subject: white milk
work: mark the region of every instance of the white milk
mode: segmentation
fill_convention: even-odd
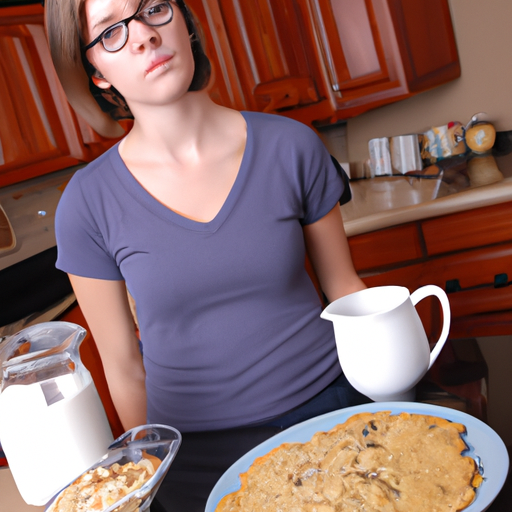
[[[92,379],[82,390],[79,381],[74,382],[75,393],[69,392],[73,388],[72,375],[65,376],[61,387],[65,398],[48,406],[40,383],[8,386],[0,395],[0,439],[16,484],[23,499],[30,505],[43,506],[58,492],[106,454],[113,437],[105,412]]]

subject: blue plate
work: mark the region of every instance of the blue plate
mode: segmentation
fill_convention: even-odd
[[[471,456],[480,464],[484,480],[476,492],[476,497],[472,504],[467,507],[464,512],[484,512],[497,496],[507,477],[509,462],[507,449],[500,437],[486,424],[474,417],[462,412],[452,409],[428,404],[403,402],[378,402],[339,410],[309,420],[285,430],[254,448],[232,465],[219,480],[209,496],[205,512],[213,512],[222,498],[226,495],[238,490],[241,484],[239,475],[247,471],[255,459],[266,454],[283,443],[298,442],[308,442],[316,432],[329,430],[338,424],[345,422],[352,415],[364,412],[390,411],[395,414],[405,412],[435,416],[466,425],[467,432],[463,437],[469,448],[467,454]]]

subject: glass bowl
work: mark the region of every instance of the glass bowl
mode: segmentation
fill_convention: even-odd
[[[149,424],[136,427],[126,432],[112,443],[104,457],[92,466],[86,472],[101,467],[108,468],[115,463],[123,465],[129,462],[138,463],[144,455],[155,457],[161,461],[154,474],[139,488],[131,492],[100,512],[143,512],[148,510],[160,485],[177,453],[181,443],[181,433],[173,427],[156,424]],[[58,498],[66,489],[62,489],[47,505],[46,512],[55,512],[54,504]]]

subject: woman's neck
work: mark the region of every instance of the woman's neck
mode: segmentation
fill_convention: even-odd
[[[186,93],[178,102],[165,106],[160,105],[152,107],[145,105],[143,109],[131,108],[135,119],[133,128],[122,142],[120,148],[120,155],[128,160],[138,160],[142,157],[147,162],[153,159],[183,162],[196,159],[208,142],[210,135],[214,134],[223,115],[228,110],[215,104],[204,91]]]

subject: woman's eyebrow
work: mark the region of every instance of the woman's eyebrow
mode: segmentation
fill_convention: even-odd
[[[113,13],[110,13],[101,18],[93,24],[92,28],[93,30],[103,25],[111,25],[112,23],[115,19],[116,18]],[[138,5],[137,10],[136,12],[142,9],[145,5],[149,3],[149,0],[141,0]],[[127,6],[128,4],[130,2],[127,2]]]
[[[107,15],[96,22],[94,24],[92,28],[92,29],[96,29],[98,27],[106,24],[110,24],[114,18],[113,14],[108,14],[110,15]]]

